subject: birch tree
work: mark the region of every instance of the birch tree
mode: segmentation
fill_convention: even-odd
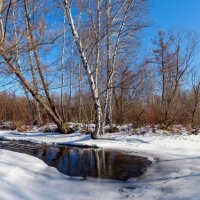
[[[74,20],[72,16],[70,5],[68,0],[65,0],[64,2],[65,8],[71,30],[73,36],[77,47],[80,55],[83,66],[87,75],[90,87],[94,102],[95,114],[96,125],[95,132],[92,136],[94,138],[95,138],[100,134],[101,126],[102,111],[101,106],[99,95],[99,93],[97,85],[95,83],[94,75],[93,75],[91,67],[86,56],[86,52],[84,50],[81,39],[75,27]]]
[[[104,132],[104,128],[106,121],[109,122],[111,129],[112,127],[112,108],[113,82],[113,78],[116,71],[117,67],[116,63],[122,54],[122,50],[126,48],[124,43],[128,44],[128,40],[131,41],[138,31],[144,27],[142,20],[138,20],[142,15],[141,9],[144,5],[144,1],[140,0],[135,1],[129,0],[121,1],[113,1],[109,0],[103,1],[97,0],[94,2],[81,1],[81,5],[85,8],[85,12],[88,16],[88,22],[91,26],[91,30],[93,34],[95,39],[89,44],[85,44],[82,39],[82,36],[78,31],[71,12],[71,7],[70,2],[66,0],[65,2],[65,6],[71,31],[75,39],[77,48],[78,48],[82,62],[89,80],[90,87],[94,102],[94,108],[95,108],[97,128],[95,132],[98,134]],[[107,72],[105,88],[104,92],[99,92],[103,90],[99,88],[100,84],[102,87],[102,80],[99,84],[98,79],[100,66],[105,68]],[[91,57],[90,59],[91,52],[95,52],[95,62],[91,62]],[[94,15],[91,11],[93,3],[96,4],[95,9],[96,13]],[[101,49],[106,43],[106,51],[101,51]],[[101,105],[100,98],[104,97],[104,103]],[[103,59],[106,54],[107,58],[105,64]],[[91,51],[89,52],[86,46],[90,46]],[[104,19],[100,16],[105,16]],[[98,131],[98,129],[101,125],[101,127]],[[107,39],[104,41],[105,37]]]
[[[83,109],[89,112],[89,122],[95,122],[96,126],[95,131],[92,137],[95,138],[104,132],[104,126],[109,122],[111,129],[113,121],[112,117],[113,109],[113,90],[120,81],[115,78],[117,72],[119,68],[124,68],[125,63],[127,64],[133,56],[134,50],[130,51],[129,44],[135,44],[134,38],[137,34],[144,26],[141,19],[143,7],[145,0],[119,0],[115,1],[111,0],[101,0],[89,1],[85,0],[77,1],[71,1],[65,0],[61,3],[60,1],[54,1],[11,0],[9,1],[0,1],[0,9],[1,13],[0,20],[0,49],[1,61],[6,68],[31,95],[33,99],[37,102],[36,109],[39,117],[40,115],[40,109],[44,109],[62,132],[67,132],[65,125],[67,119],[67,109],[65,109],[65,101],[64,94],[70,92],[70,102],[66,102],[73,108],[73,95],[75,90],[71,83],[70,91],[65,89],[68,83],[65,76],[66,60],[70,58],[71,78],[69,82],[72,83],[74,78],[78,73],[77,87],[79,91],[79,121],[81,117],[81,108],[83,104],[83,88],[89,97],[84,98],[91,100],[91,95],[93,100],[93,106],[88,102],[89,107]],[[12,15],[14,7],[16,23]],[[85,81],[85,74],[87,77],[87,85],[83,85]],[[60,5],[64,6],[64,12],[60,9]],[[74,40],[75,48],[70,48]],[[77,14],[79,16],[80,26],[77,20]],[[74,7],[78,12],[73,12]],[[75,111],[72,109],[70,115]],[[77,51],[79,56],[77,60]],[[79,64],[79,58],[82,63]],[[70,54],[74,49],[74,53]],[[83,72],[80,67],[83,67]],[[88,91],[89,87],[90,93]]]
[[[18,13],[23,11],[25,23],[25,29],[27,30],[22,32],[21,44],[16,45],[16,41],[12,42],[9,37],[9,33],[7,32],[8,24],[12,24],[12,21],[8,21],[10,12],[13,4],[19,3],[15,1],[11,1],[10,5],[5,3],[2,9],[2,1],[0,2],[1,14],[0,20],[1,28],[1,37],[0,50],[0,54],[5,64],[10,70],[18,79],[19,81],[26,89],[38,103],[48,114],[51,118],[57,125],[60,130],[64,133],[69,132],[65,125],[64,121],[58,112],[56,107],[50,94],[50,91],[47,83],[44,77],[44,74],[37,48],[38,45],[35,40],[33,30],[34,30],[31,24],[29,9],[29,2],[26,0],[24,0],[18,4],[19,8],[18,9]],[[25,68],[17,65],[16,64],[15,60],[17,56],[16,53],[17,52],[12,50],[18,48],[18,52],[21,52],[23,56],[29,57],[29,68],[33,74],[33,68],[37,73],[40,78],[40,82],[35,75],[35,82],[39,84],[43,87],[44,93],[40,93],[40,91],[35,88],[35,84],[32,85],[29,81],[25,72],[28,70],[21,70]],[[24,34],[28,42],[28,49],[24,44]],[[23,26],[19,27],[23,30]],[[32,15],[35,13],[33,12],[30,14]],[[9,30],[12,32],[15,30]],[[45,42],[48,43],[48,41]],[[45,93],[45,99],[44,95]]]
[[[144,9],[144,5],[145,1],[140,0],[134,1],[130,0],[120,1],[115,1],[107,0],[105,4],[106,10],[106,33],[107,43],[106,41],[107,49],[107,81],[105,98],[104,117],[103,123],[109,122],[111,132],[112,130],[112,111],[113,99],[112,101],[114,83],[113,82],[114,77],[117,70],[117,63],[124,54],[123,52],[126,48],[127,54],[127,59],[129,58],[128,53],[133,54],[133,50],[132,51],[128,50],[128,43],[131,42],[134,49],[135,46],[134,37],[136,37],[138,33],[141,29],[145,27],[145,25],[141,19],[146,13],[140,9]]]
[[[65,78],[64,74],[65,70],[65,49],[66,33],[66,14],[64,9],[63,20],[63,35],[62,50],[62,57],[61,72],[62,72],[61,77],[61,107],[62,117],[65,121],[65,111],[64,107],[65,109],[64,104],[64,88],[65,80],[64,82]]]

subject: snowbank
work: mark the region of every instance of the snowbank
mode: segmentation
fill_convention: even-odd
[[[1,190],[0,195],[0,199],[5,200],[38,200],[42,199],[55,200],[74,200],[72,199],[81,200],[89,200],[104,199],[108,200],[115,199],[122,199],[124,194],[121,192],[120,188],[124,187],[127,184],[119,182],[106,180],[91,179],[86,181],[76,178],[71,178],[60,173],[54,168],[48,166],[40,160],[34,157],[24,154],[9,151],[5,150],[0,150],[0,186]]]
[[[21,133],[10,131],[0,131],[0,137],[12,140],[26,140],[34,142],[43,142],[51,144],[54,143],[76,145],[83,145],[122,150],[131,153],[144,155],[148,157],[154,158],[154,161],[159,160],[159,162],[155,162],[142,177],[128,181],[128,186],[120,186],[113,182],[104,185],[97,181],[92,182],[86,181],[81,182],[71,181],[67,178],[63,176],[53,169],[46,167],[42,164],[44,168],[40,168],[38,175],[33,186],[29,173],[27,176],[25,172],[21,173],[19,180],[27,179],[29,184],[24,184],[21,188],[25,187],[28,190],[22,190],[26,192],[19,195],[26,195],[30,190],[32,198],[37,191],[41,195],[43,195],[42,189],[43,185],[41,187],[37,187],[38,181],[46,184],[46,180],[52,180],[53,176],[55,181],[50,181],[44,187],[44,197],[45,195],[45,190],[49,196],[57,194],[58,200],[61,196],[65,195],[67,199],[69,194],[69,199],[97,199],[120,199],[155,200],[159,199],[166,200],[196,200],[200,199],[200,193],[198,187],[200,183],[200,135],[188,135],[184,133],[183,135],[177,134],[178,135],[155,134],[148,132],[143,135],[124,134],[123,132],[105,135],[101,138],[97,140],[91,140],[90,135],[86,135],[78,133],[67,135],[60,135],[56,133]],[[17,187],[15,191],[14,182],[12,187],[8,188],[5,184],[3,191],[14,192],[19,192]],[[14,165],[12,159],[16,160],[15,153],[10,161],[9,165]],[[11,181],[16,179],[11,176]],[[48,188],[54,188],[50,192]],[[38,169],[36,164],[34,168]],[[55,188],[59,188],[57,192]],[[35,199],[38,199],[37,194]],[[27,160],[26,162],[31,162]]]

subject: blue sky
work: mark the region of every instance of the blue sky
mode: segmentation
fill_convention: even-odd
[[[150,18],[151,16],[155,27],[153,28],[158,29],[167,29],[173,26],[183,27],[192,30],[196,31],[200,33],[200,0],[149,0],[151,1],[150,10]]]
[[[152,50],[152,39],[154,40],[156,38],[158,31],[162,30],[166,31],[184,29],[182,30],[192,31],[196,32],[199,36],[200,38],[200,0],[148,0],[150,1],[149,6],[149,13],[147,17],[148,22],[150,25],[150,27],[146,28],[144,32],[143,40],[143,44],[144,44],[141,49],[141,54],[144,55],[148,54],[147,55],[151,54]]]
[[[150,1],[149,8],[148,20],[150,24],[150,27],[146,28],[144,32],[143,38],[143,44],[141,47],[140,51],[140,55],[145,56],[151,56],[152,54],[152,49],[153,47],[152,42],[152,38],[154,41],[157,35],[158,31],[162,30],[166,31],[184,29],[182,30],[192,31],[196,32],[200,39],[200,0],[148,0]],[[195,59],[193,64],[196,66],[199,63],[198,54]]]

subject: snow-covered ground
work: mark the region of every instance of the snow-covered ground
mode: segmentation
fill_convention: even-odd
[[[49,198],[56,199],[63,197],[66,199],[117,199],[158,200],[177,200],[181,199],[189,200],[200,199],[199,185],[200,183],[200,135],[175,134],[175,135],[170,134],[166,135],[161,131],[155,134],[149,131],[142,135],[135,135],[123,132],[105,135],[101,138],[97,140],[91,140],[90,135],[76,133],[68,135],[60,135],[56,133],[37,133],[32,132],[28,133],[20,133],[13,131],[0,131],[0,137],[5,139],[14,140],[26,140],[34,142],[38,142],[78,145],[83,145],[114,149],[120,149],[129,153],[145,155],[150,158],[154,158],[155,162],[150,166],[145,174],[139,178],[127,181],[129,183],[122,183],[110,181],[89,180],[85,181],[75,181],[66,176],[62,175],[55,170],[47,166],[39,160],[23,154],[13,153],[1,150],[0,158],[0,171],[4,174],[0,177],[5,177],[8,182],[4,185],[3,180],[1,183],[4,192],[0,195],[13,195],[16,191],[20,200],[20,195],[26,199],[32,198],[25,198],[29,195],[34,199],[42,199],[47,194]],[[7,165],[12,165],[6,170],[4,170],[4,158]],[[21,184],[17,184],[21,180],[26,180]],[[16,162],[17,168],[18,173],[15,173]],[[27,164],[32,162],[31,167]],[[156,162],[157,158],[160,161]]]
[[[125,187],[125,184],[120,183],[120,182],[104,180],[100,181],[100,180],[91,179],[86,181],[76,178],[69,177],[62,174],[58,172],[55,168],[47,166],[43,161],[31,156],[24,154],[9,151],[5,150],[0,150],[0,189],[1,187],[0,198],[2,200],[68,200],[87,200],[104,199],[108,200],[113,199],[122,199],[124,196],[123,192],[121,192],[121,188]]]

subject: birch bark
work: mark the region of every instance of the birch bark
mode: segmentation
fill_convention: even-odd
[[[95,112],[95,116],[96,126],[94,134],[92,134],[92,138],[94,139],[97,138],[98,134],[99,136],[101,132],[101,121],[102,111],[99,96],[99,92],[97,87],[95,84],[94,76],[91,70],[91,68],[89,64],[87,59],[86,54],[82,45],[82,43],[78,33],[76,30],[71,12],[70,6],[68,0],[65,0],[64,3],[65,3],[65,7],[68,19],[72,34],[75,40],[75,42],[79,52],[83,66],[86,72],[88,79],[94,103]]]

